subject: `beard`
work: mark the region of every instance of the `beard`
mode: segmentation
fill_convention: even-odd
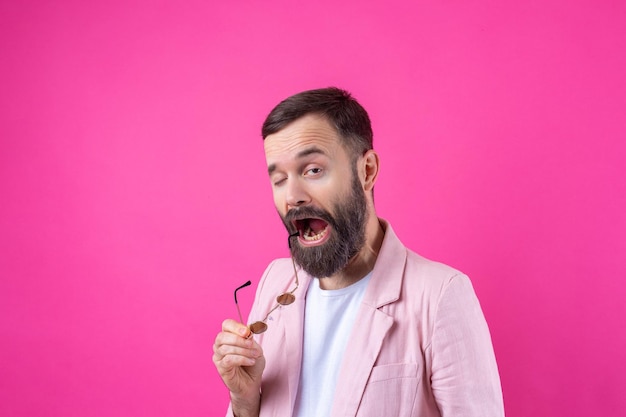
[[[290,240],[291,253],[296,263],[300,265],[303,269],[313,277],[322,278],[329,277],[345,267],[349,261],[353,257],[361,250],[365,243],[365,230],[367,218],[367,204],[365,194],[356,172],[353,172],[351,188],[348,197],[335,203],[333,207],[334,215],[324,210],[309,206],[305,206],[290,210],[285,216],[281,218],[289,233],[293,234],[295,230],[292,221],[296,219],[316,217],[325,220],[331,227],[329,240],[318,246],[306,247],[301,245],[297,240]]]

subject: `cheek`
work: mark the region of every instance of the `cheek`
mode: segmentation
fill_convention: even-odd
[[[275,190],[273,190],[273,196],[274,204],[276,208],[280,215],[284,215],[285,213],[285,206],[286,206],[284,197],[282,193],[278,192]]]
[[[351,196],[352,184],[352,173],[346,173],[343,177],[339,178],[335,178],[330,182],[322,189],[318,195],[322,198],[327,202],[333,202],[342,201]]]

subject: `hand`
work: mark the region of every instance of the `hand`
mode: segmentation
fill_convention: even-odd
[[[265,360],[261,346],[255,342],[248,327],[229,318],[222,323],[222,331],[217,335],[213,349],[213,361],[221,377],[231,394],[232,407],[236,415],[258,414],[260,403],[260,396],[261,378],[265,365]]]

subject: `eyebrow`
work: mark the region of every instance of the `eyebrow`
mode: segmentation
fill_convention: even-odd
[[[296,158],[300,159],[308,156],[313,154],[317,154],[326,155],[326,152],[319,148],[314,146],[313,146],[300,151],[296,156]],[[268,167],[268,174],[271,175],[277,168],[276,164],[270,164]]]

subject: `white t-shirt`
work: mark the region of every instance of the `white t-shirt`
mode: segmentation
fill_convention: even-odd
[[[371,277],[371,273],[349,287],[336,290],[324,290],[320,288],[318,279],[312,280],[306,296],[304,327],[303,355],[298,395],[296,401],[294,416],[301,417],[318,417],[330,415],[333,403],[335,387],[340,366],[351,331],[368,283]]]

